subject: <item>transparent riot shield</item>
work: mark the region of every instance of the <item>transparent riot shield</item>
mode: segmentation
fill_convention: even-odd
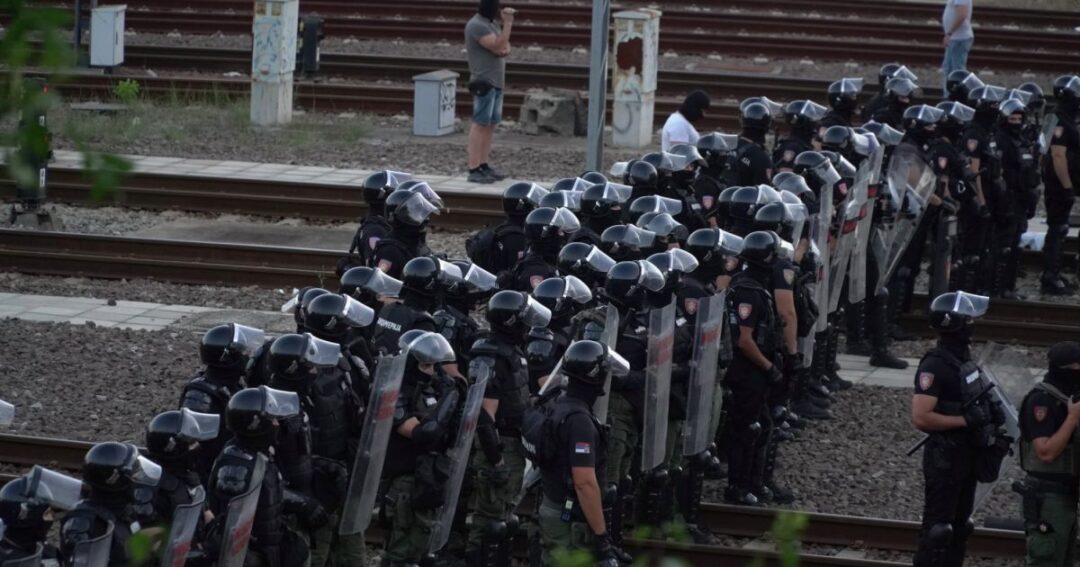
[[[341,535],[359,534],[367,529],[374,507],[393,423],[393,416],[399,395],[407,358],[406,354],[380,357],[369,397],[365,419],[353,466],[339,529]]]
[[[1057,114],[1051,113],[1046,115],[1044,124],[1039,137],[1039,151],[1044,155],[1048,155],[1051,141],[1059,121]]]
[[[669,303],[665,308],[651,310],[649,314],[644,417],[641,452],[642,456],[641,471],[647,472],[659,467],[664,461],[666,447],[671,374],[673,359],[673,351],[675,308],[674,303]]]
[[[830,253],[831,265],[829,272],[830,276],[830,285],[828,309],[830,313],[837,311],[842,290],[849,273],[849,266],[857,241],[857,228],[859,217],[865,202],[865,192],[862,199],[852,195],[840,209],[838,223],[839,230],[835,237],[835,249]]]
[[[881,179],[881,169],[884,156],[884,146],[878,145],[870,156],[861,163],[856,177],[855,192],[856,196],[863,195],[862,204],[855,229],[855,240],[851,254],[849,270],[848,302],[854,304],[863,301],[866,295],[867,258],[870,253],[870,236],[873,225],[873,213]],[[865,182],[865,193],[859,188]]]
[[[607,345],[611,352],[615,352],[618,340],[620,319],[617,309],[614,306],[608,305],[604,307],[605,311],[605,324],[600,341]],[[606,423],[610,398],[611,383],[612,377],[610,371],[605,378],[605,382],[603,392],[605,393],[597,398],[593,405],[594,415],[600,424]]]
[[[216,567],[243,567],[247,553],[263,480],[267,464],[266,458],[260,454],[257,459],[248,491],[231,499],[228,505],[222,538],[222,542]]]
[[[716,433],[710,429],[722,334],[725,324],[727,289],[720,294],[699,300],[695,330],[686,420],[683,432],[683,455],[688,457],[703,453]]]
[[[38,543],[34,554],[20,559],[12,559],[4,560],[0,565],[0,567],[39,567],[42,562],[43,545]],[[4,531],[0,529],[0,537],[1,539]],[[0,528],[2,527],[2,523],[0,523]]]
[[[1001,405],[1006,417],[1005,430],[1014,441],[1012,454],[1017,456],[1020,435],[1017,405],[1039,380],[1041,369],[1031,368],[1024,353],[1014,347],[988,342],[976,359],[985,376],[996,386],[989,393]],[[997,481],[990,483],[981,483],[977,486],[974,503],[974,510],[978,510],[990,495],[997,483]],[[1000,468],[1003,473],[1011,464],[1012,456],[1006,456]]]
[[[445,498],[437,513],[437,520],[433,526],[428,547],[430,553],[436,553],[446,545],[449,539],[468,462],[487,384],[494,374],[494,368],[492,364],[482,362],[486,358],[476,358],[470,364],[470,375],[474,382],[468,388],[454,444],[448,452],[451,464],[451,469],[445,488]]]
[[[160,565],[164,567],[183,567],[192,545],[193,538],[204,508],[205,500],[205,490],[199,486],[191,503],[177,507],[174,511],[168,536]]]
[[[107,527],[105,533],[95,538],[78,543],[75,547],[72,553],[72,567],[103,567],[109,564],[114,526],[112,522],[109,522]]]
[[[911,241],[927,208],[928,201],[934,190],[936,178],[931,167],[915,147],[909,144],[902,144],[895,149],[891,158],[885,180],[893,212],[891,222],[886,235],[886,260],[882,268],[882,281],[889,281],[899,262]]]
[[[829,312],[828,307],[831,286],[831,273],[830,229],[832,224],[834,208],[833,201],[833,185],[822,185],[819,197],[819,212],[811,218],[811,239],[816,247],[819,260],[815,291],[815,301],[819,310],[819,315],[813,331],[819,333],[827,329]]]
[[[0,399],[0,426],[5,426],[9,425],[14,421],[15,413],[15,406]]]

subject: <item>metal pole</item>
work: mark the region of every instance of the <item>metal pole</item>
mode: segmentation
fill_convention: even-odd
[[[610,0],[593,0],[591,45],[590,46],[590,72],[588,101],[588,122],[586,164],[586,170],[599,171],[602,166],[604,141],[604,128],[606,120],[606,99],[608,72],[608,57],[610,10]]]
[[[81,48],[81,38],[83,30],[82,23],[82,0],[75,0],[74,5],[74,30],[73,47],[75,55],[75,66],[81,66],[80,58]]]

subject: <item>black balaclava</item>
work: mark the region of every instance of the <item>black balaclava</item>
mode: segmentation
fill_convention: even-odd
[[[594,385],[585,383],[579,380],[569,379],[567,382],[567,395],[574,398],[579,399],[583,401],[590,406],[594,404],[597,398],[606,393],[603,390],[603,384]]]
[[[792,137],[801,141],[808,145],[812,145],[813,139],[818,129],[818,124],[812,123],[799,123],[791,127],[791,135]]]
[[[699,121],[704,117],[704,113],[710,106],[711,102],[708,94],[701,90],[696,90],[687,95],[679,109],[680,114],[693,124]]]
[[[1070,397],[1080,393],[1080,370],[1058,367],[1060,368],[1050,368],[1046,375],[1045,381],[1054,386]]]
[[[478,12],[481,16],[490,20],[494,20],[498,19],[501,11],[500,0],[480,0],[478,6]]]
[[[246,363],[231,367],[227,367],[207,366],[204,372],[204,377],[209,381],[230,386],[239,386],[244,374]]]
[[[992,107],[985,107],[976,109],[973,120],[980,125],[988,129],[992,129],[999,116],[999,113],[997,109]]]
[[[766,134],[766,130],[758,127],[744,127],[740,135],[760,145],[764,146]]]
[[[384,216],[385,214],[385,200],[381,200],[369,203],[368,204],[367,217]]]
[[[948,138],[950,141],[955,142],[959,140],[963,126],[950,119],[946,119],[936,125],[938,135]]]
[[[970,348],[974,331],[974,326],[969,324],[957,331],[945,333],[942,333],[938,341],[938,345],[945,349],[963,361],[971,360],[971,353]]]
[[[400,241],[411,249],[416,249],[425,238],[426,228],[426,223],[418,226],[404,223],[396,223],[392,230],[392,237]]]

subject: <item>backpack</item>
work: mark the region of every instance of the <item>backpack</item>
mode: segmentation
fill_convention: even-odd
[[[566,413],[560,421],[556,420],[557,401],[562,393],[562,388],[554,388],[541,396],[537,402],[525,410],[522,420],[521,431],[522,444],[527,458],[538,468],[549,467],[557,462],[558,456],[557,437],[558,429],[567,418],[577,413],[586,413],[580,409]]]
[[[494,227],[485,227],[467,237],[465,247],[467,256],[473,263],[490,272],[497,273],[510,267],[498,265],[502,258],[496,255],[498,244],[506,235],[514,233],[524,235],[523,229],[515,225],[505,223]]]

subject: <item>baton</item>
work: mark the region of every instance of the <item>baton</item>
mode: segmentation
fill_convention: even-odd
[[[975,397],[960,406],[962,410],[969,408],[973,404],[981,399],[995,387],[994,383],[990,383]],[[931,434],[925,434],[923,438],[906,452],[905,456],[911,456],[929,440]]]

